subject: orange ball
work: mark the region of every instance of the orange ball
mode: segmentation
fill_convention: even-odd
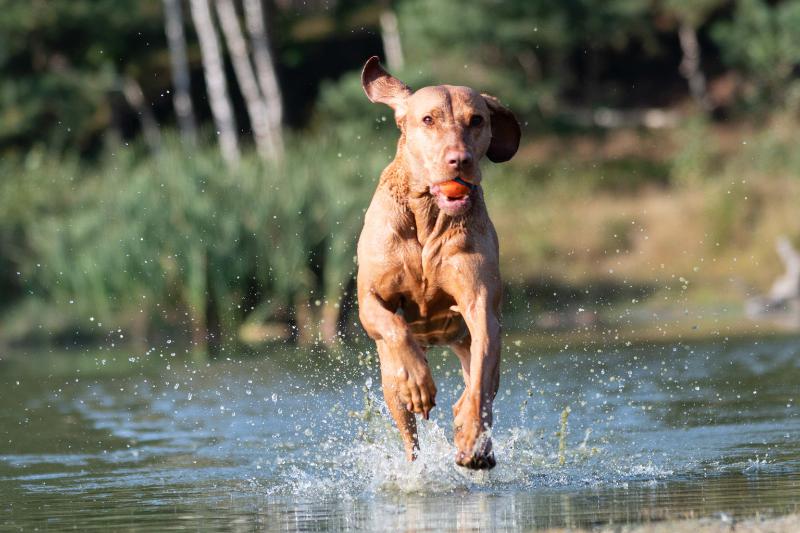
[[[469,187],[454,180],[453,180],[442,183],[439,184],[439,190],[446,196],[452,198],[458,198],[467,195],[470,191]]]

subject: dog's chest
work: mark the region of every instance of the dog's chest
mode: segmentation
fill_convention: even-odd
[[[413,314],[423,317],[440,312],[440,307],[448,308],[454,301],[452,297],[444,292],[440,279],[442,275],[441,243],[437,241],[432,241],[423,245],[414,240],[410,240],[404,245],[394,278],[394,290],[396,294],[400,295],[402,302],[398,302],[398,306],[408,308],[412,307],[416,309],[406,309]]]
[[[460,314],[452,309],[456,303],[454,298],[443,289],[440,279],[442,268],[436,254],[417,244],[404,258],[395,277],[395,293],[394,304],[395,312],[403,316],[416,340],[423,346],[446,344],[463,337],[467,329]]]

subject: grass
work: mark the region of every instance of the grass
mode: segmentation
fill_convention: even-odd
[[[4,161],[3,171],[18,177],[0,184],[0,283],[7,295],[0,334],[7,342],[43,336],[53,341],[99,334],[98,322],[140,337],[166,331],[201,344],[208,333],[218,344],[237,343],[242,330],[254,344],[265,331],[286,331],[299,340],[331,339],[340,330],[355,332],[352,298],[353,255],[362,217],[381,170],[393,154],[394,131],[373,116],[374,127],[346,124],[291,142],[285,164],[271,167],[248,155],[238,169],[227,169],[212,146],[187,154],[169,137],[161,153],[151,157],[137,147],[112,150],[96,164],[55,159],[34,151],[22,160]],[[501,241],[501,269],[507,284],[506,327],[517,339],[544,330],[558,340],[597,334],[609,341],[655,339],[670,335],[685,339],[716,331],[756,333],[780,327],[744,321],[741,310],[746,298],[766,291],[783,267],[773,249],[778,235],[800,238],[800,159],[793,147],[798,128],[789,114],[762,124],[715,124],[694,120],[673,131],[622,130],[601,135],[576,133],[532,138],[509,164],[486,166],[485,192]]]
[[[547,308],[551,293],[563,293],[563,287],[587,288],[586,298],[575,290],[557,305],[567,309],[572,301],[592,309],[620,306],[633,300],[646,301],[649,312],[668,309],[703,308],[721,312],[739,309],[748,297],[765,292],[784,268],[773,248],[778,235],[786,235],[800,243],[800,221],[796,206],[800,204],[800,162],[791,149],[794,126],[778,118],[755,133],[749,126],[728,127],[690,124],[691,134],[682,131],[653,133],[624,131],[595,141],[594,147],[586,137],[558,139],[561,150],[523,149],[518,160],[505,168],[492,168],[486,185],[489,207],[501,239],[502,269],[512,292],[538,279],[532,295],[541,309]],[[607,175],[612,168],[638,176],[637,185],[620,188]],[[664,147],[659,154],[650,154],[657,162],[642,162],[641,155],[655,145]],[[704,151],[697,149],[698,128],[708,136]],[[543,146],[556,145],[552,139],[544,139]]]

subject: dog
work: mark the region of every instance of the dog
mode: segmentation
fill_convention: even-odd
[[[465,390],[453,407],[457,464],[472,469],[492,469],[496,463],[491,445],[492,404],[499,386],[501,286],[498,239],[484,202],[479,163],[484,156],[497,163],[510,160],[518,149],[522,130],[513,113],[492,96],[461,86],[439,85],[413,90],[387,72],[373,55],[362,70],[362,86],[370,102],[391,106],[400,134],[395,159],[385,168],[365,217],[357,248],[357,291],[360,322],[377,346],[385,401],[403,439],[407,458],[414,461],[419,451],[415,414],[428,418],[438,394],[425,353],[431,345],[449,345],[461,361]],[[445,183],[455,179],[469,193],[447,196]]]

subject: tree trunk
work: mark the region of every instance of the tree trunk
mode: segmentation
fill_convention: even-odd
[[[403,68],[404,64],[404,58],[398,25],[398,20],[395,13],[387,3],[386,7],[380,15],[380,19],[381,36],[387,64],[390,71],[394,72]]]
[[[222,57],[220,51],[218,38],[209,7],[208,0],[190,0],[191,12],[200,45],[209,102],[219,138],[220,148],[224,159],[231,165],[236,165],[240,158],[235,121],[231,104],[229,98]]]
[[[152,111],[146,102],[143,92],[139,83],[133,78],[129,76],[124,76],[121,80],[121,90],[126,101],[137,114],[141,124],[144,138],[151,151],[156,152],[160,149],[161,139],[160,130]]]
[[[679,69],[682,76],[687,80],[692,98],[705,111],[709,111],[712,107],[707,94],[706,87],[706,80],[701,68],[701,52],[696,30],[689,22],[681,21],[678,31],[678,34],[683,56]]]
[[[186,49],[186,42],[183,25],[183,17],[181,5],[181,0],[163,0],[165,17],[165,31],[167,38],[170,56],[174,92],[173,101],[183,142],[189,146],[194,146],[196,142],[196,124],[191,97],[191,84]]]
[[[227,46],[234,68],[240,89],[245,101],[257,149],[262,158],[269,159],[277,156],[277,148],[273,133],[268,122],[268,111],[258,86],[235,8],[232,0],[215,0],[215,5]]]
[[[788,300],[800,298],[800,253],[793,246],[791,242],[786,236],[782,236],[777,240],[776,247],[777,252],[785,267],[785,273],[774,281],[769,294],[769,298],[774,302],[782,302]]]
[[[282,98],[269,42],[261,0],[243,0],[245,18],[253,52],[253,57],[259,84],[264,101],[267,108],[269,125],[274,139],[278,155],[282,157],[284,146],[282,131],[283,111]]]

